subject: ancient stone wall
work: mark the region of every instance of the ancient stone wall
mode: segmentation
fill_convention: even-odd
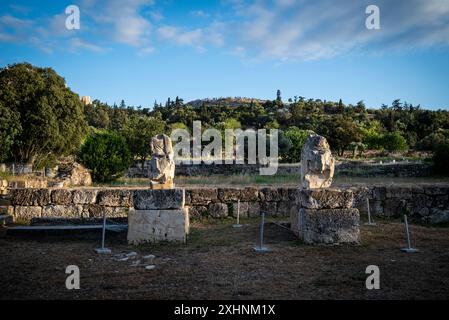
[[[79,218],[83,219],[100,218],[104,212],[110,217],[127,217],[129,209],[135,206],[133,194],[139,189],[73,188],[75,189],[10,189],[11,207],[8,211],[13,212],[16,220],[29,221],[33,218]],[[186,188],[185,193],[185,205],[189,207],[190,218],[197,218],[201,217],[224,218],[231,216],[236,216],[238,199],[240,203],[240,213],[242,217],[257,217],[262,210],[269,216],[288,216],[299,209],[295,201],[297,188],[268,187],[214,188]],[[404,213],[408,213],[411,218],[426,223],[436,223],[449,221],[449,184],[445,185],[418,185],[410,187],[391,186],[391,187],[380,186],[351,188],[354,192],[354,206],[359,209],[361,216],[366,216],[367,209],[366,199],[369,199],[371,213],[376,216],[393,217],[399,217]]]

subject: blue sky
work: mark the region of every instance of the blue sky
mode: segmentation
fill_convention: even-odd
[[[123,99],[130,105],[152,106],[154,101],[163,102],[169,97],[181,96],[186,101],[202,98],[237,96],[274,99],[277,89],[281,89],[284,100],[295,95],[337,101],[342,98],[345,103],[354,103],[363,99],[368,107],[379,107],[383,103],[388,104],[396,98],[431,109],[449,109],[449,0],[341,0],[337,1],[325,0],[256,0],[250,1],[234,0],[204,1],[182,0],[67,0],[16,1],[2,0],[0,4],[0,66],[26,61],[39,66],[50,66],[65,78],[69,86],[80,95],[87,95],[113,104]],[[380,30],[369,30],[365,27],[366,7],[372,3],[380,8]],[[80,8],[81,26],[80,30],[67,30],[65,8],[73,4]]]

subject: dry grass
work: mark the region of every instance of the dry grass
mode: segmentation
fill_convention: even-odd
[[[4,271],[0,280],[0,298],[21,299],[235,299],[447,299],[449,295],[449,250],[449,229],[412,226],[413,241],[420,250],[417,254],[404,254],[398,249],[405,245],[403,226],[397,222],[383,222],[374,228],[362,227],[362,246],[317,247],[303,245],[287,230],[271,225],[266,226],[266,242],[271,251],[266,254],[257,254],[251,250],[257,239],[258,220],[246,220],[242,229],[232,229],[230,219],[220,222],[195,222],[187,245],[148,245],[133,247],[126,245],[124,235],[116,236],[108,235],[108,245],[115,253],[134,250],[141,254],[156,254],[156,269],[152,271],[131,267],[129,262],[117,262],[107,256],[94,254],[93,249],[99,245],[99,234],[53,236],[11,237],[0,239],[0,268]],[[79,265],[81,272],[81,290],[65,290],[65,267],[71,264]],[[370,291],[365,289],[366,267],[371,264],[379,265],[381,274],[381,290]]]

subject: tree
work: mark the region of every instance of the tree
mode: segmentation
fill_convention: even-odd
[[[65,84],[65,80],[61,77],[51,68],[39,68],[27,63],[21,63],[8,66],[0,70],[0,102],[3,106],[1,123],[13,121],[14,139],[10,147],[11,153],[15,161],[37,165],[53,160],[58,156],[71,154],[78,149],[87,132],[87,126],[83,113],[83,106],[78,95],[72,92]],[[5,130],[1,128],[1,135],[5,137]],[[6,135],[11,137],[11,133]]]
[[[301,156],[301,152],[304,144],[307,138],[314,131],[306,130],[301,130],[298,128],[293,126],[284,131],[284,135],[290,142],[290,148],[285,153],[281,153],[282,159],[287,162],[291,163],[300,162]]]
[[[14,142],[15,137],[20,130],[21,130],[19,118],[20,115],[8,108],[4,107],[2,102],[0,100],[0,162],[8,160],[11,156],[11,148]]]
[[[365,144],[368,149],[376,149],[376,150],[381,148],[383,139],[383,129],[382,125],[379,121],[375,120],[374,120],[361,126],[360,128],[362,136],[362,140],[363,144]]]
[[[88,137],[82,146],[78,155],[79,161],[91,171],[94,181],[103,182],[111,181],[117,178],[128,168],[131,163],[131,155],[124,138],[118,134],[113,132],[103,131],[104,132],[99,132]]]
[[[388,133],[383,136],[382,146],[388,151],[392,152],[397,151],[402,151],[407,149],[408,147],[406,140],[399,132],[395,132],[391,133]]]
[[[339,156],[343,156],[344,152],[352,142],[360,142],[362,138],[361,132],[357,125],[353,122],[351,118],[340,115],[326,119],[321,125],[318,132],[326,137],[332,149],[336,150]]]
[[[447,139],[438,146],[436,148],[433,159],[434,161],[434,168],[437,173],[439,173],[447,175],[449,174],[449,168],[448,164],[449,160],[449,139]]]
[[[145,161],[150,154],[150,142],[153,137],[157,135],[165,132],[165,122],[154,118],[145,116],[136,115],[130,118],[129,124],[122,130],[123,137],[125,137],[132,156],[137,157],[141,160],[142,164],[142,170]]]
[[[277,91],[276,98],[276,102],[278,102],[282,103],[281,91],[278,89]]]

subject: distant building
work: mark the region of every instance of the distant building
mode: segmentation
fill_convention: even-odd
[[[88,105],[92,103],[91,97],[89,96],[83,96],[81,99],[81,100],[84,105]]]

